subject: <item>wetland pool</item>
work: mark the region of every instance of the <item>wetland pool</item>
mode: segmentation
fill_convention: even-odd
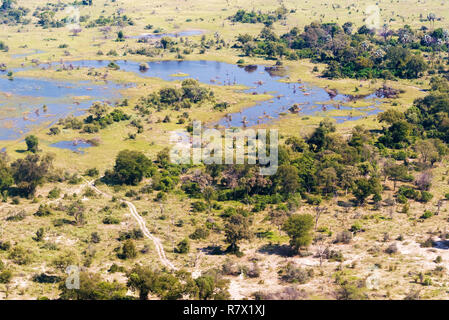
[[[351,97],[305,83],[279,81],[284,79],[288,70],[280,71],[264,65],[252,65],[242,66],[209,60],[191,61],[167,61],[147,62],[149,68],[143,71],[139,69],[140,62],[125,60],[115,60],[121,71],[132,72],[141,77],[159,78],[168,81],[182,80],[186,78],[193,78],[203,83],[223,86],[242,85],[246,87],[243,92],[255,95],[270,94],[272,98],[260,101],[238,112],[224,115],[216,124],[227,128],[232,127],[251,126],[271,122],[286,114],[293,113],[300,117],[314,115],[318,113],[325,115],[325,111],[340,110],[343,115],[329,116],[340,123],[346,121],[355,120],[381,112],[380,105],[383,101],[374,94],[358,98],[368,106],[354,109],[351,105]],[[30,126],[49,120],[55,121],[70,114],[80,115],[95,101],[113,102],[121,98],[120,89],[124,89],[128,85],[120,85],[110,81],[100,84],[85,81],[73,82],[47,79],[16,77],[11,81],[3,74],[0,79],[0,140],[15,139],[24,134]],[[2,107],[12,99],[24,99],[32,97],[36,102],[22,107],[28,110],[27,116],[18,116],[10,111],[2,113]],[[66,68],[106,68],[110,60],[80,60],[63,62]],[[38,67],[58,69],[62,67],[61,63],[42,64]],[[41,112],[36,112],[44,103],[48,109],[45,116]],[[352,117],[351,110],[357,110],[357,114]],[[9,97],[3,97],[1,93],[7,93]],[[77,97],[86,98],[77,100]]]

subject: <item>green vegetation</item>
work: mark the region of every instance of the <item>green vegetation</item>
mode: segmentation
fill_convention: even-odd
[[[328,66],[323,75],[330,78],[361,78],[365,79],[378,78],[391,79],[395,77],[406,79],[414,79],[419,77],[428,69],[428,65],[422,56],[421,52],[437,52],[446,50],[446,35],[442,29],[431,33],[419,31],[414,31],[408,26],[395,31],[390,30],[386,24],[381,33],[381,40],[375,36],[375,32],[363,26],[353,33],[353,23],[346,23],[342,26],[335,23],[322,23],[314,22],[304,28],[303,33],[296,27],[279,37],[270,27],[263,28],[257,38],[244,33],[237,37],[237,45],[247,56],[262,55],[270,58],[283,57],[292,60],[308,58],[320,63],[326,63]]]

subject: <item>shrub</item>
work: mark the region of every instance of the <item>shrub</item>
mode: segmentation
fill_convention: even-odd
[[[137,250],[135,245],[133,241],[129,239],[125,241],[122,247],[122,251],[120,255],[119,253],[119,258],[124,259],[132,259],[136,257],[137,255]]]
[[[183,239],[183,240],[179,242],[175,250],[177,254],[178,253],[181,254],[185,254],[189,252],[190,248],[190,245],[188,239]]]
[[[34,214],[36,216],[41,217],[48,216],[52,214],[52,212],[49,207],[48,205],[42,204],[41,204],[38,209]]]
[[[352,233],[348,231],[343,231],[339,233],[338,232],[335,242],[338,243],[342,243],[347,244],[351,242],[352,238]]]
[[[0,250],[3,251],[8,251],[11,247],[11,243],[8,241],[0,241]]]
[[[127,232],[121,232],[120,231],[118,240],[121,241],[123,241],[129,239],[133,239],[138,240],[136,239],[141,239],[144,237],[143,232],[139,229],[136,228],[132,230]]]
[[[85,175],[89,176],[90,177],[97,177],[99,174],[99,172],[97,168],[91,168],[86,170]]]
[[[23,210],[22,210],[17,213],[12,214],[7,217],[6,220],[9,221],[20,221],[24,220],[26,216],[26,212]]]
[[[10,282],[12,278],[12,271],[8,270],[4,270],[0,272],[0,284],[6,284]]]
[[[204,228],[198,228],[188,237],[194,240],[205,239],[209,236],[209,230],[208,230]]]
[[[306,270],[293,264],[294,263],[288,263],[285,268],[286,269],[281,269],[279,272],[280,278],[281,280],[289,283],[296,283],[303,284],[309,281],[313,276],[313,271],[312,269],[308,270]]]
[[[113,263],[109,269],[108,272],[112,273],[119,272],[124,272],[127,270],[122,266],[120,266],[114,263]]]
[[[32,259],[31,258],[31,254],[29,250],[27,250],[20,246],[15,246],[11,251],[8,257],[10,259],[15,263],[19,265],[25,265],[30,263]]]
[[[118,224],[120,223],[120,219],[116,218],[117,217],[113,217],[109,215],[105,217],[104,217],[102,221],[105,224]]]
[[[419,217],[422,219],[426,219],[431,218],[434,214],[434,213],[428,210],[424,210],[426,211],[423,213],[424,214]]]
[[[208,207],[206,203],[204,202],[197,201],[192,203],[192,211],[195,212],[201,212],[205,211]]]
[[[93,243],[98,243],[102,240],[101,239],[99,235],[98,232],[92,232],[91,234],[90,241]]]
[[[430,192],[426,191],[421,191],[421,195],[420,200],[421,201],[425,203],[429,202],[433,197],[433,196]]]
[[[387,246],[387,249],[384,251],[389,254],[393,254],[398,252],[398,248],[396,243],[391,244],[388,248]]]
[[[60,189],[56,187],[55,187],[49,192],[48,197],[50,199],[55,199],[59,197],[61,192],[61,189]]]
[[[352,233],[356,233],[362,231],[363,231],[361,224],[359,222],[355,222],[357,223],[354,223],[351,227],[349,231],[354,232]]]

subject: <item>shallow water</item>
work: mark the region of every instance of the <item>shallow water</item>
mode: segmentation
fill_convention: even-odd
[[[370,106],[356,109],[365,113],[363,116],[350,116],[351,107],[348,96],[338,94],[332,98],[325,89],[298,82],[294,83],[281,82],[282,75],[274,74],[262,65],[255,65],[243,67],[216,61],[170,61],[148,62],[149,69],[145,71],[139,71],[140,62],[121,60],[115,62],[121,70],[135,73],[141,77],[155,77],[170,81],[191,78],[214,85],[243,85],[247,87],[244,92],[257,95],[267,93],[274,97],[258,103],[239,112],[223,117],[217,124],[227,127],[251,126],[272,121],[278,119],[281,115],[290,113],[289,108],[296,103],[300,109],[297,115],[301,117],[335,109],[346,110],[347,116],[332,116],[339,122],[356,120],[382,111],[377,106],[382,102],[373,94],[360,99],[364,101],[369,101]],[[37,102],[26,106],[30,112],[42,107],[42,99],[49,109],[44,117],[42,112],[29,114],[25,117],[2,117],[0,111],[0,140],[14,139],[26,132],[30,125],[35,125],[50,119],[55,121],[70,114],[79,115],[96,100],[107,101],[113,101],[120,97],[119,89],[124,86],[110,82],[99,84],[83,81],[77,83],[57,80],[28,78],[16,78],[12,81],[8,80],[6,76],[0,76],[0,92],[8,93],[14,97],[35,97]],[[110,64],[108,60],[83,60],[66,62],[65,66],[89,68],[103,68]],[[0,107],[11,99],[0,96]],[[49,68],[61,68],[61,63],[53,63]],[[90,96],[87,100],[77,100],[76,96]]]
[[[164,37],[168,37],[175,38],[184,37],[195,36],[204,34],[204,30],[186,30],[184,31],[168,33],[147,33],[136,36],[131,36],[126,38],[138,39],[142,38],[155,39],[160,39]]]
[[[16,77],[11,81],[4,75],[0,77],[0,108],[5,108],[12,105],[15,106],[15,112],[9,111],[5,112],[0,109],[0,140],[4,140],[17,139],[32,128],[34,126],[47,122],[54,123],[59,119],[70,114],[77,116],[83,114],[84,110],[90,107],[94,101],[101,101],[116,100],[121,96],[118,90],[123,88],[123,85],[112,83],[102,84],[98,84],[87,81],[74,82],[45,79],[40,79]],[[47,112],[42,111],[44,103],[47,107]]]
[[[343,109],[353,110],[349,102],[350,98],[344,95],[338,94],[331,99],[325,89],[303,83],[289,83],[278,81],[285,77],[279,75],[275,75],[262,65],[258,65],[243,67],[237,65],[214,61],[172,61],[148,62],[149,69],[145,71],[139,71],[139,62],[127,61],[116,61],[121,70],[132,72],[144,77],[155,77],[170,81],[188,78],[194,78],[201,82],[218,85],[242,85],[250,87],[243,92],[255,94],[262,94],[267,93],[274,95],[272,99],[259,102],[255,105],[233,114],[220,120],[218,124],[228,127],[241,127],[244,121],[247,127],[271,121],[280,117],[281,113],[289,113],[288,108],[297,103],[301,109],[298,116],[312,115],[319,111],[329,111],[335,109]],[[382,102],[373,94],[359,100],[370,101],[372,105],[358,110],[366,112],[365,116],[376,114],[382,111],[377,106]],[[90,67],[94,68],[107,66],[109,61],[89,61],[70,62],[75,67]],[[363,116],[356,117],[347,116],[343,117],[332,117],[341,122],[362,118]],[[186,73],[186,76],[179,76]]]
[[[11,57],[15,59],[17,58],[21,58],[26,57],[37,54],[45,53],[45,51],[34,49],[36,50],[34,50],[30,52],[18,54],[12,54]]]
[[[50,147],[53,147],[63,149],[67,149],[77,153],[84,154],[84,149],[91,147],[92,147],[92,144],[81,140],[79,141],[60,141],[56,143],[51,144]]]

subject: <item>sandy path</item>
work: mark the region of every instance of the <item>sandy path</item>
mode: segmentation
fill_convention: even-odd
[[[166,256],[161,240],[150,233],[143,218],[139,214],[135,206],[132,202],[126,200],[120,199],[121,202],[125,203],[128,207],[130,212],[133,217],[137,222],[144,235],[148,238],[153,241],[154,244],[159,257],[163,265],[173,270],[177,269],[168,259]],[[112,198],[112,196],[100,190],[94,185],[93,181],[91,181],[86,184],[96,192],[108,198]]]

